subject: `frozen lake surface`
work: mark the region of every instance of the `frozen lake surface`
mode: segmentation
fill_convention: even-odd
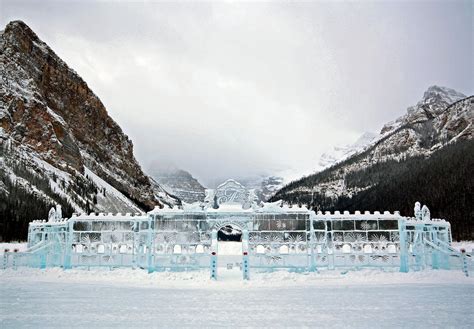
[[[147,327],[177,328],[188,327],[309,327],[398,328],[402,327],[419,328],[471,328],[474,321],[473,309],[474,279],[465,277],[459,271],[430,271],[415,273],[385,273],[378,271],[361,271],[344,274],[329,271],[316,274],[300,274],[281,272],[266,274],[253,274],[251,282],[242,282],[238,269],[228,270],[220,269],[221,279],[218,283],[208,279],[208,272],[178,273],[154,273],[150,275],[141,270],[90,271],[53,269],[44,271],[32,269],[6,270],[0,271],[0,328],[43,328],[62,327],[81,328],[112,327],[116,328]]]

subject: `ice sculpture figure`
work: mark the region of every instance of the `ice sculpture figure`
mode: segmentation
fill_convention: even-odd
[[[425,220],[429,220],[431,219],[430,215],[430,211],[428,207],[425,205],[424,204],[421,211],[422,215],[422,219]]]
[[[62,219],[62,210],[61,205],[57,204],[59,205],[56,205],[56,210],[55,215],[56,221]]]
[[[52,222],[56,221],[56,211],[54,207],[52,207],[49,212],[48,215],[48,222]]]
[[[421,220],[422,219],[421,206],[420,202],[416,202],[415,204],[414,211],[414,215],[417,220]]]

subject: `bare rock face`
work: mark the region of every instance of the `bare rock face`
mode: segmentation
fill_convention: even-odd
[[[103,104],[76,72],[70,68],[22,21],[13,21],[8,24],[0,36],[0,70],[2,79],[0,89],[0,139],[26,152],[71,175],[85,175],[86,168],[102,180],[131,200],[141,209],[148,210],[161,203],[153,191],[150,180],[143,172],[133,154],[133,144],[118,125],[108,114]]]
[[[434,128],[439,134],[439,140],[443,142],[448,142],[460,139],[472,139],[474,135],[474,97],[472,96],[460,100],[454,103],[447,108],[446,111],[442,112],[436,120],[434,120]]]

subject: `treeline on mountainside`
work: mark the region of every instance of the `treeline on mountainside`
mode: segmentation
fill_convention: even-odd
[[[4,169],[0,167],[0,181],[7,192],[0,190],[0,219],[0,238],[4,241],[19,241],[26,240],[28,229],[28,223],[35,219],[46,218],[50,208],[59,203],[62,207],[63,217],[70,217],[74,211],[73,207],[63,198],[51,190],[48,180],[42,177],[34,175],[29,182],[39,190],[54,200],[54,203],[49,202],[42,197],[31,191],[27,191],[22,185],[12,181]]]
[[[415,201],[419,201],[430,208],[432,218],[442,218],[447,220],[451,223],[453,239],[458,240],[474,239],[474,209],[473,205],[474,181],[472,170],[474,166],[474,140],[456,142],[435,152],[428,158],[421,156],[410,157],[399,161],[393,160],[382,162],[358,171],[351,172],[345,176],[345,183],[348,189],[356,187],[365,189],[348,198],[344,196],[333,198],[327,197],[321,193],[299,192],[288,192],[280,191],[272,200],[282,199],[291,204],[304,204],[312,209],[324,211],[347,210],[352,212],[357,210],[364,211],[394,211],[399,210],[402,215],[412,216]],[[333,171],[322,172],[323,177],[307,177],[313,181],[326,180],[328,173]]]
[[[20,158],[14,147],[3,144],[0,148],[0,156],[3,160],[4,165],[12,170],[15,176],[23,180],[25,184],[21,184],[11,178],[8,171],[0,166],[0,241],[26,240],[29,222],[35,219],[45,219],[50,208],[58,204],[62,206],[63,217],[70,217],[75,210],[67,199],[57,193],[51,188],[50,179],[40,172],[36,171]],[[53,173],[51,179],[65,190],[73,201],[88,213],[94,210],[94,206],[97,202],[97,194],[101,191],[105,196],[105,190],[100,190],[88,176],[84,177],[77,175],[72,175],[72,180],[68,183]],[[44,195],[50,198],[49,201]]]

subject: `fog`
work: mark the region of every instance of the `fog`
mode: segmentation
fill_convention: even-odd
[[[218,179],[266,174],[298,175],[315,171],[320,155],[334,146],[353,142],[365,131],[378,132],[383,124],[403,114],[408,106],[415,104],[429,86],[435,84],[450,87],[466,94],[473,94],[473,64],[472,3],[468,1],[433,2],[396,2],[234,3],[91,2],[39,1],[3,1],[0,8],[0,22],[3,27],[12,19],[22,19],[63,59],[83,78],[104,103],[108,111],[134,143],[136,157],[147,171],[152,171],[155,163],[171,164],[189,171],[206,185],[212,185]]]

